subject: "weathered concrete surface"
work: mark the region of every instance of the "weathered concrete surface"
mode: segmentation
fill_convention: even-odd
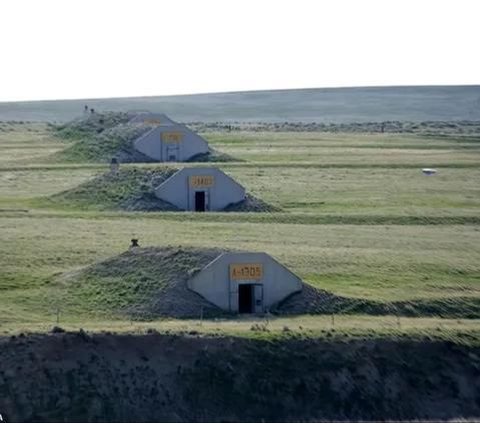
[[[195,192],[205,192],[206,208],[207,211],[220,211],[232,204],[239,203],[245,199],[245,189],[238,183],[219,169],[213,168],[184,168],[180,170],[165,181],[154,190],[157,197],[174,205],[182,210],[195,210]],[[208,183],[202,183],[205,179]]]
[[[162,162],[184,162],[198,155],[209,153],[208,143],[200,136],[191,131],[184,125],[174,123],[172,124],[162,125],[156,126],[133,142],[134,148],[140,152],[153,159]]]
[[[290,295],[302,289],[302,280],[266,253],[226,253],[216,258],[188,281],[188,287],[222,309],[231,312],[239,312],[239,285],[244,284],[255,284],[254,300],[255,305],[253,312],[262,313],[269,310],[273,306]],[[261,276],[252,278],[248,276],[235,278],[231,275],[231,266],[239,264],[258,265],[262,267]]]

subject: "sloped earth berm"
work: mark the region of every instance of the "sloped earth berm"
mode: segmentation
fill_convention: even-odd
[[[171,176],[178,170],[174,168],[165,168],[153,170],[134,169],[120,169],[119,174],[104,173],[89,180],[76,187],[49,197],[49,202],[86,208],[127,210],[156,211],[177,210],[176,206],[158,199],[154,194],[154,188]]]
[[[97,112],[93,113],[87,112],[78,118],[66,123],[54,126],[53,127],[56,133],[60,138],[73,140],[94,136],[114,127],[120,125],[125,124],[132,118],[132,114],[121,112]]]
[[[187,288],[187,282],[194,274],[227,250],[185,247],[148,247],[131,249],[119,255],[76,272],[64,274],[61,278],[64,298],[74,298],[81,303],[81,307],[86,308],[92,312],[103,310],[141,320],[149,320],[161,317],[188,318],[211,317],[226,317],[231,316]],[[480,307],[478,302],[449,302],[449,300],[424,300],[405,302],[382,302],[338,296],[304,283],[302,291],[289,297],[271,310],[271,314],[282,315],[321,314],[362,314],[379,315],[430,316],[476,318],[480,315]]]
[[[150,212],[157,211],[181,211],[172,204],[162,200],[155,196],[154,189],[175,173],[178,169],[171,167],[151,170],[131,168],[127,169],[121,169],[117,174],[105,173],[94,178],[74,188],[54,195],[48,198],[47,204],[55,203],[83,208],[89,208],[111,210],[140,211]],[[272,212],[281,210],[247,193],[246,199],[239,203],[228,206],[224,211],[241,212]]]
[[[124,315],[134,319],[148,320],[160,317],[191,318],[227,316],[224,312],[187,287],[187,280],[221,254],[223,250],[174,247],[157,248],[153,247],[132,248],[121,254],[73,273],[64,275],[60,278],[65,290],[62,295],[66,298],[76,298],[82,306],[93,310],[103,310]]]
[[[447,318],[480,318],[480,299],[464,297],[433,299],[421,299],[406,301],[381,302],[371,300],[339,296],[304,283],[301,292],[293,294],[278,304],[272,311],[276,314],[287,315],[310,314],[358,314],[381,315],[394,315],[410,317],[421,317],[431,316]]]
[[[0,337],[0,411],[7,422],[146,421],[191,422],[290,421],[477,421],[480,417],[480,348],[475,344],[407,337],[366,339],[339,337],[324,339],[296,336],[286,336],[267,339],[239,338],[224,336],[206,336],[150,333],[146,334],[91,334],[81,332]]]

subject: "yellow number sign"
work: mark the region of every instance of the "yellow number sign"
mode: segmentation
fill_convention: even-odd
[[[263,268],[262,264],[230,264],[230,280],[261,280],[263,277]]]
[[[159,125],[161,123],[159,119],[144,119],[144,123],[146,124],[153,125]]]
[[[214,176],[208,175],[193,175],[195,176],[190,176],[189,181],[190,179],[190,186],[194,188],[205,188],[212,187],[214,184]]]
[[[177,143],[181,142],[183,138],[183,134],[180,132],[162,132],[161,137],[162,141],[168,143]]]

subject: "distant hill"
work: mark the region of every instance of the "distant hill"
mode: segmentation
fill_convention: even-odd
[[[176,120],[184,122],[246,121],[255,122],[312,122],[341,123],[396,120],[417,122],[426,121],[480,120],[480,86],[419,86],[411,87],[332,88],[241,92],[169,96],[83,100],[69,100],[26,102],[0,102],[0,121],[11,120],[26,120],[59,122],[66,121],[81,115],[85,104],[98,110],[126,111],[131,110],[147,110],[165,113]]]

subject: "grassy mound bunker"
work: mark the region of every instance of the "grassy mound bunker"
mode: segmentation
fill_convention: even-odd
[[[90,313],[107,313],[136,319],[147,320],[163,317],[184,318],[217,317],[230,315],[187,288],[187,281],[226,250],[209,248],[177,247],[148,247],[146,248],[132,248],[119,255],[72,273],[60,277],[64,298],[74,302],[71,306],[79,307]],[[360,314],[383,315],[461,317],[468,318],[478,317],[480,306],[477,302],[468,303],[461,308],[454,302],[420,300],[407,302],[378,302],[355,298],[341,297],[304,283],[302,291],[289,297],[270,310],[277,315],[322,314]]]
[[[187,280],[195,273],[221,254],[222,250],[191,248],[171,247],[159,248],[149,247],[147,248],[133,248],[119,255],[62,277],[67,297],[74,298],[85,307],[128,316],[132,318],[147,319],[162,317],[193,318],[220,316],[226,313],[187,288]]]
[[[122,169],[115,175],[108,172],[100,175],[74,188],[49,197],[48,203],[69,207],[88,208],[104,210],[146,211],[180,211],[177,207],[157,197],[154,192],[154,188],[158,186],[175,173],[178,169],[172,167],[148,170],[134,168]],[[278,211],[278,209],[251,195],[247,194],[246,199],[240,203],[229,205],[224,211],[241,212],[269,212]]]
[[[111,112],[104,113],[93,113],[54,128],[55,134],[63,140],[73,142],[62,151],[53,156],[53,160],[65,162],[108,162],[114,157],[122,163],[148,163],[157,161],[134,149],[133,142],[153,128],[155,124],[143,123],[128,123],[133,116],[127,113]],[[210,148],[210,152],[192,157],[188,162],[207,162],[214,161],[218,162],[235,161],[232,157]]]

